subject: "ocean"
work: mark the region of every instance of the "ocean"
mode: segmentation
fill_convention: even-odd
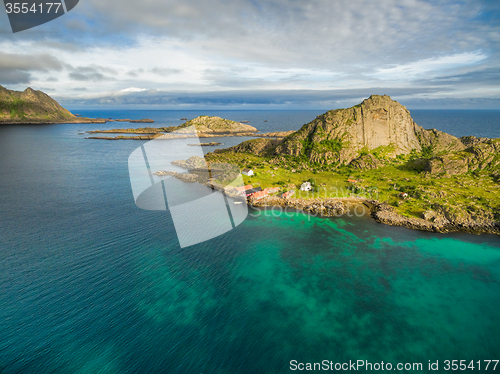
[[[86,140],[83,131],[130,126],[126,122],[101,125],[68,124],[37,126],[0,126],[0,373],[197,373],[232,374],[293,372],[291,364],[365,360],[369,363],[422,363],[422,372],[429,372],[429,361],[440,366],[431,372],[448,372],[445,360],[465,360],[484,370],[487,360],[500,360],[500,240],[497,235],[435,234],[382,225],[366,217],[318,218],[297,212],[255,211],[239,226],[223,235],[190,247],[180,248],[170,212],[140,210],[135,205],[130,184],[127,160],[132,151],[145,142]],[[154,127],[181,124],[180,118],[207,114],[240,121],[245,120],[262,131],[293,130],[315,118],[323,111],[89,111],[75,111],[85,116],[156,120]],[[500,137],[500,111],[447,111],[411,110],[414,121],[426,128],[436,128],[459,136],[468,135]],[[225,147],[244,139],[224,138]],[[359,372],[374,372],[361,366]]]

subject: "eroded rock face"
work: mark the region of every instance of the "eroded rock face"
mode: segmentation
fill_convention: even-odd
[[[470,147],[487,141],[490,138],[483,137],[477,138],[479,137],[471,136],[464,136],[460,138],[460,140],[466,147]]]
[[[415,133],[419,139],[421,147],[430,147],[431,152],[445,152],[460,151],[465,149],[466,147],[459,139],[451,135],[435,129],[426,130],[419,126],[416,126]]]
[[[263,155],[267,152],[271,150],[272,151],[280,141],[276,139],[262,138],[257,138],[259,139],[254,139],[243,142],[236,146],[228,148],[227,150],[220,149],[215,151],[215,153],[218,153],[227,151],[238,152],[255,154],[259,155]]]
[[[452,175],[457,175],[465,173],[469,171],[469,158],[465,157],[461,158],[448,155],[445,156],[437,157],[428,160],[424,170],[431,173],[433,175],[443,174]]]
[[[373,218],[377,221],[386,224],[427,231],[440,232],[471,232],[478,233],[482,232],[500,234],[500,223],[492,212],[488,212],[484,210],[478,210],[470,212],[460,207],[450,207],[437,204],[432,205],[433,210],[424,211],[423,218],[406,217],[397,213],[390,207],[385,204],[374,201],[371,201],[371,213]]]
[[[350,166],[351,166],[357,169],[364,170],[374,169],[379,167],[381,163],[373,155],[369,154],[357,158],[350,162]]]
[[[277,154],[285,154],[295,156],[305,152],[311,161],[323,163],[337,162],[342,163],[348,163],[359,156],[360,150],[383,150],[386,155],[394,157],[398,154],[409,154],[412,149],[421,150],[420,140],[417,134],[427,131],[415,124],[406,108],[387,96],[373,95],[360,104],[351,108],[334,110],[324,113],[310,123],[305,125],[296,133],[286,137],[276,150]]]
[[[457,151],[465,149],[465,145],[456,137],[436,130],[426,130],[416,124],[412,119],[409,111],[402,105],[387,96],[373,95],[361,103],[351,108],[332,110],[321,115],[295,132],[285,137],[274,149],[274,155],[286,155],[294,157],[306,156],[312,163],[329,164],[347,164],[358,157],[362,151],[373,151],[372,153],[382,154],[386,157],[394,157],[399,154],[408,154],[413,150],[420,152],[425,146],[431,151],[453,150]]]
[[[447,174],[445,175],[457,175],[478,170],[490,169],[493,171],[500,167],[500,139],[495,139],[468,137],[466,144],[472,144],[471,146],[462,151],[456,151],[440,156],[433,157],[426,161],[426,164],[423,169],[433,175]]]

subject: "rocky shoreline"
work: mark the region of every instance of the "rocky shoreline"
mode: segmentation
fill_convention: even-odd
[[[105,136],[98,136],[86,137],[86,139],[115,140],[151,140],[159,138],[166,139],[188,138],[192,138],[196,137],[201,138],[232,137],[251,137],[274,138],[282,138],[295,131],[285,132],[263,133],[258,134],[254,133],[241,132],[211,133],[200,133],[196,135],[182,134],[175,134],[150,131],[150,132],[139,130],[134,131],[134,129],[114,129],[112,130],[100,130],[88,131],[89,134],[102,134],[106,133],[111,134],[143,134],[138,136],[123,136],[123,135],[111,137]]]
[[[264,206],[271,207],[275,207],[292,208],[316,215],[327,217],[339,216],[349,211],[349,206],[353,206],[356,211],[356,205],[362,205],[370,210],[370,216],[378,222],[386,225],[406,227],[406,228],[439,233],[463,232],[477,234],[487,233],[500,235],[500,222],[490,219],[484,218],[472,219],[469,217],[454,218],[442,213],[436,214],[432,221],[421,218],[403,216],[395,211],[393,207],[375,200],[359,198],[315,199],[306,200],[297,198],[293,199],[283,199],[276,197],[270,197],[249,205],[260,207]]]
[[[371,215],[377,222],[394,226],[398,226],[425,231],[441,233],[464,232],[478,234],[484,233],[500,235],[500,222],[490,219],[481,217],[476,219],[468,217],[454,217],[444,212],[439,212],[433,215],[432,221],[421,218],[406,217],[394,211],[392,207],[386,204],[373,200],[366,200],[365,204],[371,208]]]
[[[278,207],[286,209],[292,209],[302,211],[317,216],[317,215],[325,217],[339,217],[347,212],[350,204],[357,205],[363,204],[357,199],[344,199],[340,198],[322,199],[317,198],[313,199],[290,198],[286,199],[276,196],[268,196],[256,201],[250,201],[248,205],[255,207]]]
[[[28,119],[6,120],[0,120],[0,125],[34,125],[57,124],[104,124],[109,121],[101,118],[92,119],[92,118],[77,117],[75,118],[55,120],[46,120]]]
[[[459,232],[463,232],[479,234],[481,233],[500,234],[500,225],[497,221],[484,219],[479,221],[473,220],[450,220],[444,216],[439,219],[432,221],[419,218],[406,217],[394,211],[392,207],[386,204],[374,200],[350,197],[351,198],[311,199],[307,199],[293,198],[285,199],[275,196],[270,196],[254,202],[249,202],[249,205],[256,207],[276,207],[299,210],[316,216],[331,217],[338,217],[353,209],[361,215],[368,209],[371,217],[380,223],[394,226],[398,226],[425,231],[441,233]],[[356,209],[360,206],[364,207],[361,209]]]
[[[387,225],[404,227],[424,231],[440,233],[462,232],[478,234],[486,233],[500,235],[500,222],[488,218],[463,216],[456,217],[445,211],[430,212],[427,219],[404,216],[396,212],[392,206],[372,199],[352,197],[324,198],[313,198],[309,199],[295,198],[286,199],[276,196],[267,196],[258,200],[250,200],[246,203],[255,208],[273,208],[290,209],[307,213],[314,216],[329,217],[339,217],[348,213],[353,213],[358,216],[363,216],[368,212],[375,221]],[[186,183],[199,183],[211,188],[219,190],[231,197],[237,197],[233,193],[229,193],[221,186],[196,174],[180,173],[173,171],[159,171],[153,174],[160,176],[172,176]]]
[[[371,217],[380,223],[393,226],[399,226],[417,230],[441,233],[462,232],[478,234],[484,233],[500,235],[500,223],[494,220],[488,219],[473,220],[471,219],[454,220],[442,215],[437,218],[433,221],[419,218],[406,217],[394,211],[392,207],[379,201],[361,198],[339,198],[323,199],[319,198],[313,199],[303,199],[297,198],[283,199],[276,196],[271,196],[248,204],[254,207],[276,207],[299,210],[316,216],[329,217],[338,217],[350,211],[354,210],[355,214],[361,215],[368,209]],[[361,205],[364,208],[358,209]]]
[[[32,125],[55,124],[103,124],[111,122],[119,122],[142,123],[154,123],[154,120],[148,119],[131,120],[129,119],[110,119],[96,118],[77,117],[73,118],[70,118],[54,120],[23,119],[9,120],[0,120],[0,125]],[[101,132],[106,132],[105,130]]]

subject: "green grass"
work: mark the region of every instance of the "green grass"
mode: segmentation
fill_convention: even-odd
[[[327,171],[316,165],[308,165],[312,169],[292,172],[292,169],[304,161],[292,160],[289,165],[287,158],[275,164],[270,164],[271,159],[248,154],[222,153],[222,154],[208,154],[208,161],[216,160],[236,164],[241,168],[246,167],[251,168],[257,174],[252,177],[243,176],[245,184],[260,185],[262,188],[295,184],[297,197],[305,198],[322,197],[347,197],[353,194],[364,197],[376,199],[394,206],[398,212],[406,216],[421,218],[423,213],[437,204],[453,207],[458,207],[472,211],[481,209],[500,212],[500,184],[486,171],[450,177],[433,177],[407,166],[406,163],[411,157],[395,159],[387,165],[377,169],[363,171],[346,167],[334,168],[326,165]],[[302,183],[313,179],[319,191],[313,192],[298,191]],[[347,178],[355,178],[358,182],[354,185],[347,182]],[[409,193],[409,198],[404,199],[399,196],[401,192]]]
[[[24,118],[26,115],[24,111],[25,105],[26,107],[26,102],[23,100],[14,98],[12,101],[8,102],[0,102],[0,112],[6,111],[6,112],[10,113],[10,118],[12,119],[17,117],[20,118]]]

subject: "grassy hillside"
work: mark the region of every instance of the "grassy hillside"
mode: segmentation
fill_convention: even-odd
[[[52,122],[75,119],[76,117],[57,103],[54,99],[42,92],[28,88],[23,92],[10,90],[0,86],[0,123],[11,123],[24,122],[33,123]]]
[[[380,157],[381,167],[374,169],[364,170],[348,166],[321,165],[307,162],[303,159],[280,157],[268,157],[247,153],[240,153],[220,151],[206,155],[209,162],[226,162],[235,164],[242,168],[251,168],[256,175],[250,177],[244,176],[244,181],[263,188],[277,186],[295,190],[295,196],[306,199],[311,198],[327,198],[356,196],[386,202],[404,216],[422,218],[425,212],[440,209],[446,209],[452,213],[465,212],[470,215],[487,216],[500,220],[500,174],[498,168],[494,167],[471,171],[458,175],[436,174],[423,170],[426,163],[424,152],[395,158]],[[300,191],[300,185],[306,181],[311,181],[315,187],[311,192]],[[400,196],[406,192],[407,197]],[[357,181],[352,183],[348,179]]]

